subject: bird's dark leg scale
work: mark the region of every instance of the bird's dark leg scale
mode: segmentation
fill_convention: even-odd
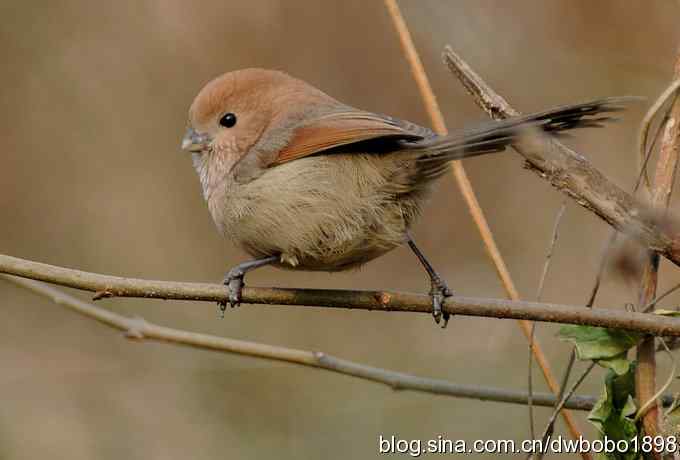
[[[271,256],[244,262],[233,267],[226,275],[222,283],[229,288],[229,296],[228,301],[223,301],[218,303],[223,318],[227,303],[233,308],[240,304],[245,274],[251,271],[275,262],[279,260],[279,256]]]
[[[410,234],[407,234],[407,241],[409,246],[421,263],[427,272],[431,282],[431,288],[430,295],[432,300],[433,310],[433,318],[438,325],[443,317],[444,321],[442,325],[442,329],[447,326],[450,316],[448,312],[442,312],[442,304],[445,298],[453,295],[453,294],[441,277],[434,269],[427,259],[417,246]]]

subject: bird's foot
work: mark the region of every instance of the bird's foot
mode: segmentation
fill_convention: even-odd
[[[242,298],[242,290],[244,286],[244,281],[245,271],[240,266],[236,266],[227,273],[223,281],[223,284],[228,287],[229,293],[227,301],[221,301],[217,303],[220,309],[220,313],[222,318],[224,317],[224,313],[228,304],[232,308],[239,306]]]
[[[224,312],[228,303],[232,308],[239,306],[242,298],[242,292],[244,285],[244,277],[246,273],[256,269],[273,263],[279,260],[279,256],[275,255],[244,262],[232,268],[226,275],[222,283],[229,288],[228,300],[217,302],[220,308],[221,316],[224,317]]]
[[[441,327],[445,329],[450,318],[450,314],[442,310],[443,303],[446,298],[454,295],[448,287],[446,283],[438,277],[432,279],[432,287],[430,293],[433,309],[432,313],[434,320],[437,324],[442,324]],[[443,318],[443,323],[440,322]]]

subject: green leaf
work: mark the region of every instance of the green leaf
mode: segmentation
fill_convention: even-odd
[[[602,360],[614,358],[619,359],[625,357],[625,353],[642,339],[642,334],[620,330],[615,330],[598,327],[574,325],[566,325],[561,327],[558,335],[560,339],[572,342],[576,347],[577,357],[582,360]]]
[[[635,374],[636,360],[630,363],[629,372],[624,375],[616,376],[611,376],[611,386],[613,394],[613,402],[615,407],[623,409],[629,402],[629,397],[635,395]]]
[[[605,382],[602,394],[589,414],[588,419],[599,431],[601,435],[613,440],[630,440],[639,435],[634,419],[637,409],[634,400],[634,371],[635,363],[631,363],[626,373],[619,375],[614,370],[609,370],[605,378]],[[640,457],[633,452],[616,452],[605,455],[595,457],[604,460],[634,460]]]
[[[609,386],[606,384],[601,395],[588,415],[587,418],[600,432],[604,434],[604,424],[609,418],[614,409],[612,399],[612,395]]]
[[[628,396],[626,403],[622,409],[621,411],[621,415],[625,417],[634,417],[637,411],[637,406],[636,408],[635,402],[630,393]]]
[[[622,375],[626,374],[629,370],[630,366],[630,361],[627,359],[625,351],[624,353],[613,358],[597,360],[597,364],[605,368],[611,369],[618,375]]]

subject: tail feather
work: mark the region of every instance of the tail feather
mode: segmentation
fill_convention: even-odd
[[[427,162],[444,163],[453,160],[502,151],[517,140],[528,128],[536,128],[551,134],[559,135],[571,130],[581,128],[599,127],[618,119],[607,114],[623,111],[628,103],[641,99],[630,96],[607,98],[579,104],[561,106],[541,112],[487,123],[472,129],[461,130],[446,135],[415,141],[401,141],[406,150],[416,153],[419,161]],[[433,174],[437,174],[437,166],[430,165],[425,169],[431,169]]]

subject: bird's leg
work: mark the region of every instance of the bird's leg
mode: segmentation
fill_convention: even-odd
[[[442,312],[442,304],[445,298],[454,295],[445,282],[435,270],[417,246],[410,234],[407,234],[408,244],[411,249],[417,257],[427,272],[431,282],[431,288],[430,295],[432,300],[433,312],[433,318],[438,325],[443,317],[444,320],[442,328],[447,326],[450,316],[448,312]]]
[[[226,275],[222,283],[229,288],[229,296],[228,301],[224,301],[218,302],[223,317],[227,303],[233,308],[240,304],[245,274],[251,271],[275,262],[279,260],[279,256],[270,256],[262,258],[244,262],[233,267]]]

